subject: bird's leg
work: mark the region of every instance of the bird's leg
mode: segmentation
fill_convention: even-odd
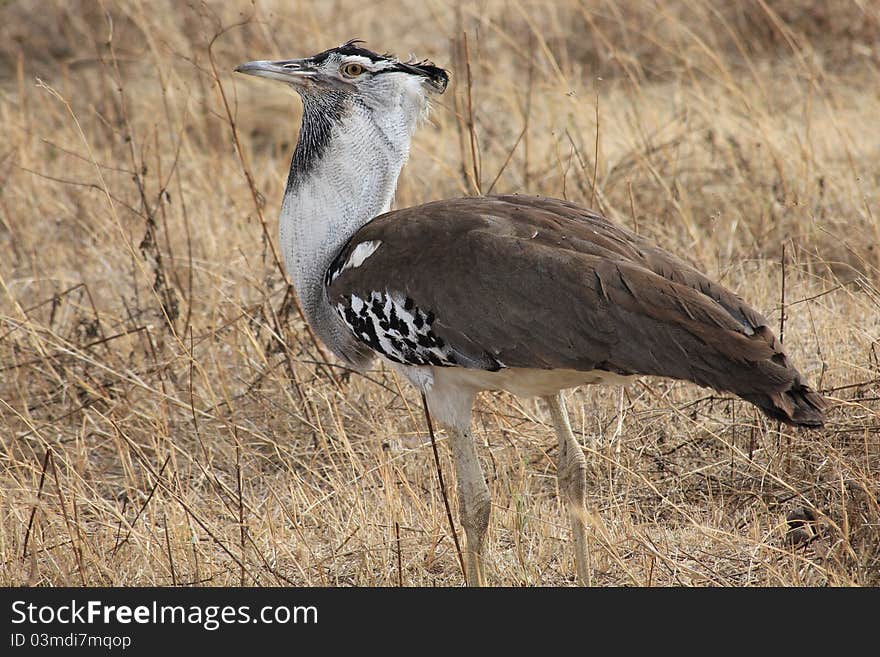
[[[549,407],[559,442],[559,450],[557,475],[560,490],[565,497],[568,508],[575,548],[576,566],[581,585],[590,585],[585,527],[586,513],[585,501],[586,491],[586,460],[580,446],[573,435],[561,392],[543,398]]]
[[[465,557],[466,579],[468,586],[484,586],[485,582],[482,558],[482,551],[489,522],[491,498],[477,454],[475,445],[470,431],[459,428],[447,427],[457,475],[460,513],[460,518],[466,534]]]

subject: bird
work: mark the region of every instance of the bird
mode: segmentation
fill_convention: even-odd
[[[460,197],[391,210],[398,178],[408,158],[412,138],[435,97],[446,91],[450,74],[433,63],[370,51],[362,41],[353,40],[305,58],[243,62],[234,71],[279,81],[293,88],[302,99],[302,121],[280,209],[279,246],[307,322],[326,347],[346,365],[361,370],[377,358],[421,392],[431,417],[445,429],[456,473],[460,522],[465,534],[464,573],[468,587],[488,583],[483,556],[492,503],[472,433],[472,410],[477,393],[491,389],[544,400],[558,440],[557,478],[569,517],[578,583],[589,582],[586,512],[586,458],[570,424],[562,391],[587,384],[620,384],[642,375],[668,377],[739,396],[777,421],[803,427],[822,427],[828,401],[808,384],[789,359],[764,317],[733,293],[678,257],[592,210],[564,200],[526,194]]]

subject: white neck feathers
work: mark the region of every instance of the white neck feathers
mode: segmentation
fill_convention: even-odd
[[[368,106],[350,100],[345,113],[320,126],[310,125],[307,110],[281,209],[280,226],[280,243],[288,272],[292,279],[307,319],[320,339],[339,356],[350,361],[358,360],[355,345],[347,329],[341,325],[325,297],[324,276],[333,259],[358,229],[376,216],[390,209],[400,172],[408,156],[410,139],[418,112],[373,112]]]

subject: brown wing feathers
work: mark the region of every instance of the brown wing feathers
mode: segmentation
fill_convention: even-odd
[[[438,363],[495,369],[502,367],[600,369],[625,374],[647,374],[683,379],[741,396],[778,420],[817,427],[823,422],[824,399],[809,388],[787,358],[764,318],[740,299],[681,260],[601,217],[568,202],[540,197],[506,196],[453,199],[386,213],[360,229],[334,263],[345,263],[358,243],[377,240],[382,245],[360,265],[341,272],[329,285],[328,293],[333,304],[350,305],[353,297],[368,298],[375,292],[394,294],[432,315],[428,340],[443,344]],[[408,355],[397,358],[413,363]]]

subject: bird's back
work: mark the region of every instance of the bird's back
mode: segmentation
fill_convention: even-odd
[[[341,251],[327,273],[327,296],[354,335],[388,358],[413,365],[458,366],[495,370],[502,368],[556,369],[654,375],[682,379],[741,396],[774,418],[793,424],[821,426],[825,401],[808,386],[790,362],[762,315],[687,263],[595,213],[568,202],[551,198],[515,195],[450,199],[385,213],[363,226]]]

